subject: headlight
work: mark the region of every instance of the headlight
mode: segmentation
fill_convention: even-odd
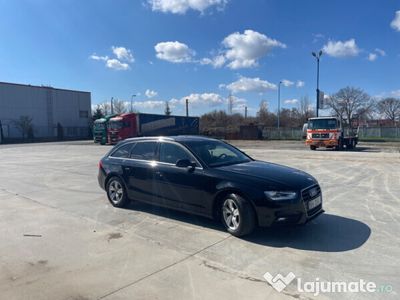
[[[288,191],[265,191],[264,193],[269,199],[274,200],[292,200],[297,198],[297,194],[296,192]]]

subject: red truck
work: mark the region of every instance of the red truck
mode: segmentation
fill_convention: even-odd
[[[110,144],[115,144],[127,138],[143,136],[158,136],[182,135],[186,134],[195,135],[199,134],[199,117],[191,117],[153,114],[135,113],[126,113],[110,119],[108,129],[108,140]]]

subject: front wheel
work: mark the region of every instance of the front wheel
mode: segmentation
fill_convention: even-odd
[[[310,145],[310,150],[314,150],[312,151],[316,150],[316,146],[312,145]]]
[[[108,198],[111,204],[115,207],[123,207],[127,205],[129,201],[124,184],[123,183],[120,178],[116,177],[112,177],[108,182],[106,188]]]
[[[246,235],[251,233],[254,229],[256,225],[256,218],[254,210],[250,203],[238,195],[236,194],[229,194],[222,202],[221,212],[222,217],[222,221],[228,232],[233,235],[238,237]]]

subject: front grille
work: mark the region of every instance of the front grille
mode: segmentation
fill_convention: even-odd
[[[321,190],[318,184],[313,186],[309,187],[305,189],[301,192],[302,198],[305,203],[317,197],[321,194]]]
[[[312,216],[313,215],[319,211],[321,210],[322,206],[322,204],[319,205],[312,209],[307,211],[308,216]]]
[[[329,137],[329,133],[320,133],[322,134],[318,133],[313,133],[312,136],[312,138],[319,138],[328,139]]]
[[[301,192],[302,198],[305,205],[306,209],[308,209],[308,203],[309,201],[314,199],[321,195],[321,190],[319,185],[315,185],[305,189]],[[322,203],[317,206],[307,211],[307,215],[310,216],[314,215],[316,213],[322,209]]]

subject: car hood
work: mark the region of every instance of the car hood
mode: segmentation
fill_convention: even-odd
[[[266,183],[267,186],[278,188],[284,188],[290,190],[300,190],[318,183],[316,179],[307,173],[303,171],[285,166],[277,164],[259,161],[252,161],[246,163],[224,166],[218,168],[219,170],[252,178],[257,178]]]

